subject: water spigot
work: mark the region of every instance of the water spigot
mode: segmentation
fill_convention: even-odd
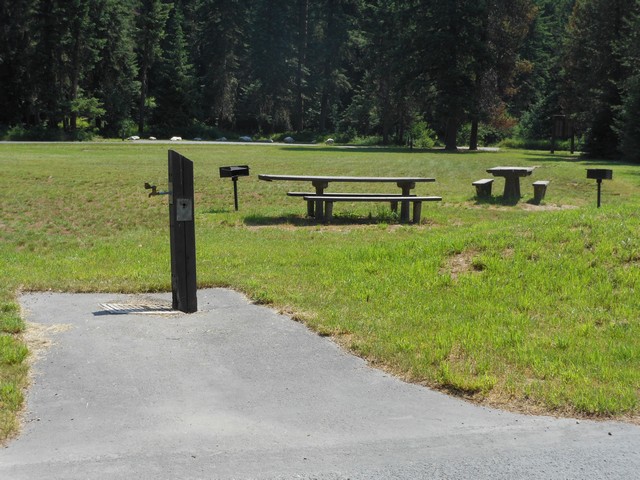
[[[149,189],[152,191],[149,193],[149,197],[160,195],[168,195],[172,192],[166,191],[162,191],[158,192],[157,190],[157,186],[156,185],[152,185],[147,182],[146,181],[144,185],[145,189]]]

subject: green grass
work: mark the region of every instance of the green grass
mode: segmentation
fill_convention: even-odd
[[[637,420],[640,409],[640,237],[640,168],[634,165],[614,164],[614,181],[603,183],[603,208],[595,209],[596,183],[586,179],[586,167],[606,165],[572,156],[523,151],[447,153],[388,149],[184,144],[171,146],[195,162],[198,281],[200,287],[226,286],[245,292],[258,303],[273,305],[379,366],[408,379],[479,401],[523,410]],[[147,198],[144,181],[166,188],[168,145],[97,143],[93,144],[0,144],[0,331],[0,438],[16,430],[15,415],[21,407],[27,372],[20,340],[24,327],[16,303],[17,292],[39,290],[133,292],[170,290],[167,197]],[[436,184],[418,184],[416,193],[442,195],[443,203],[424,205],[422,225],[400,226],[391,212],[377,204],[337,204],[333,225],[317,225],[305,218],[305,203],[284,193],[311,187],[305,184],[257,181],[257,173],[435,176]],[[495,180],[493,202],[476,202],[471,181],[488,176],[485,170],[496,165],[538,165],[533,176],[522,180],[523,202],[509,207],[500,202],[502,179]],[[239,179],[240,212],[233,211],[232,182],[218,178],[218,166],[249,163],[252,176]],[[543,206],[531,206],[533,180],[551,180]],[[371,184],[367,191],[393,191],[395,186]],[[363,185],[343,184],[339,191],[358,191]]]

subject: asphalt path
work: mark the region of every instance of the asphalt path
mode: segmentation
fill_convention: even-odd
[[[265,307],[254,305],[241,295],[223,288],[198,291],[199,312],[192,314],[108,314],[99,306],[104,303],[140,303],[140,297],[126,295],[34,293],[19,298],[31,329],[50,339],[52,344],[41,351],[33,367],[33,383],[28,394],[23,432],[0,451],[0,480],[41,479],[432,479],[472,478],[619,479],[638,478],[640,470],[640,428],[630,424],[520,415],[474,405],[416,385],[408,384],[371,367],[300,324]],[[154,295],[153,300],[168,301],[169,295]]]

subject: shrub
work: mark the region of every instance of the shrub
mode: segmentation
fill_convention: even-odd
[[[424,149],[432,148],[436,145],[437,139],[436,132],[432,129],[429,126],[426,121],[418,121],[413,124],[410,131],[411,139],[413,146],[417,148],[426,148]]]
[[[497,145],[502,148],[550,151],[551,149],[551,140],[541,139],[511,138],[505,138]],[[570,140],[557,140],[556,143],[555,150],[562,151],[570,151]],[[579,142],[577,142],[575,147],[579,151]]]
[[[497,128],[490,125],[480,123],[478,127],[478,146],[490,146],[495,145],[512,135],[513,131],[509,128]],[[470,145],[471,129],[471,124],[465,124],[459,131],[457,137],[457,141],[459,145]]]

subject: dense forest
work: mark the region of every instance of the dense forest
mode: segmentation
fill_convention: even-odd
[[[287,132],[301,137],[331,135],[344,141],[373,136],[385,144],[441,145],[450,150],[465,142],[473,148],[505,138],[549,141],[554,115],[565,115],[579,136],[582,149],[589,154],[640,161],[640,0],[291,0],[287,2],[266,0],[0,0],[0,134],[7,138],[71,138],[145,136],[215,137],[234,134],[268,138]]]

